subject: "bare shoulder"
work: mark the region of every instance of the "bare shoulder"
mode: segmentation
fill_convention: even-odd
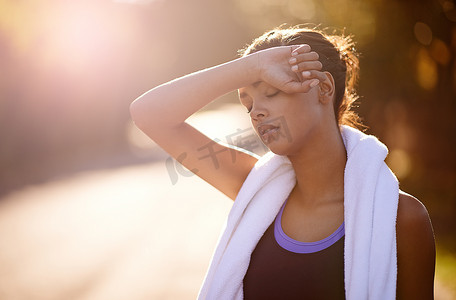
[[[423,249],[423,246],[430,246],[434,247],[434,234],[430,218],[426,207],[416,198],[404,192],[400,191],[397,218],[397,228],[398,250],[402,250],[417,246]]]
[[[398,228],[399,225],[405,229],[410,226],[414,227],[417,226],[423,226],[430,225],[430,220],[428,212],[425,206],[418,199],[413,196],[402,191],[401,190],[399,194],[398,215],[397,214],[398,221]]]
[[[435,264],[435,248],[434,235],[430,218],[426,207],[416,198],[406,193],[401,191],[399,195],[399,200],[397,216],[397,248],[398,270],[398,278],[397,293],[398,299],[433,299],[433,291]]]

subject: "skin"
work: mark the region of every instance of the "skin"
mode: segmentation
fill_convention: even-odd
[[[236,158],[233,163],[231,150],[220,144],[215,144],[213,149],[217,153],[218,167],[209,159],[200,159],[201,153],[197,150],[213,141],[185,122],[189,116],[216,98],[238,88],[241,102],[249,112],[253,126],[263,141],[274,153],[288,156],[296,174],[296,185],[290,195],[282,217],[282,226],[286,234],[297,240],[307,242],[320,240],[328,236],[343,223],[343,200],[344,170],[346,162],[346,153],[333,110],[334,90],[334,81],[331,73],[319,71],[322,67],[317,54],[307,45],[270,48],[218,66],[185,76],[152,89],[133,102],[131,106],[131,115],[137,126],[166,151],[176,159],[185,152],[185,159],[180,162],[190,170],[194,170],[197,175],[234,200],[246,177],[258,159],[244,152],[235,150]],[[400,192],[397,222],[398,278],[397,299],[432,299],[435,258],[434,238],[431,223],[425,207],[416,199],[411,196]],[[275,129],[266,134],[264,129]]]
[[[433,299],[434,274],[435,270],[435,246],[433,230],[427,210],[421,202],[412,196],[401,191],[399,197],[399,202],[397,220],[397,249],[398,269],[397,292],[397,299]]]

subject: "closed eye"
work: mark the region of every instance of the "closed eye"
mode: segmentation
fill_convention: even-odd
[[[278,90],[270,94],[267,94],[266,96],[267,98],[271,98],[279,94],[280,90]]]

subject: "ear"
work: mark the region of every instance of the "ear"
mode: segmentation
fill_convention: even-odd
[[[333,77],[331,73],[330,73],[326,71],[324,72],[323,73],[323,77],[318,86],[319,88],[319,100],[322,104],[333,103],[333,99],[335,96],[335,82]]]

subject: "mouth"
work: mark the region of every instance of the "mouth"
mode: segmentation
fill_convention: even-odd
[[[281,127],[270,124],[263,124],[259,126],[258,125],[257,129],[260,136],[265,142],[269,142],[269,140],[273,135],[279,131],[280,128]]]

